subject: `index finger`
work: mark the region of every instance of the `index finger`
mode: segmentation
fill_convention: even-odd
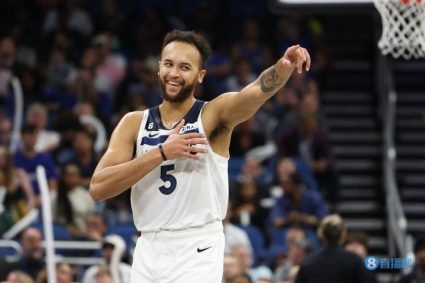
[[[307,50],[305,49],[304,48],[304,52],[306,59],[306,71],[309,71],[311,64],[311,59],[309,54]]]

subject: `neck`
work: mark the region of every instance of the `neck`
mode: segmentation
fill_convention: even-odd
[[[191,97],[182,102],[178,103],[174,103],[167,101],[164,100],[162,104],[159,106],[159,110],[161,115],[161,119],[163,124],[166,128],[173,128],[187,113],[193,105],[195,103],[196,99],[192,96]]]

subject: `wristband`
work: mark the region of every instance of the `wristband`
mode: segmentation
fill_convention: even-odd
[[[167,158],[165,154],[163,149],[162,144],[161,145],[160,143],[158,147],[163,160],[164,161],[168,160],[167,159]]]

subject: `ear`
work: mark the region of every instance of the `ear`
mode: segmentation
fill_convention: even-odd
[[[206,74],[206,70],[204,69],[200,71],[198,75],[198,82],[201,83],[202,83],[204,78]]]

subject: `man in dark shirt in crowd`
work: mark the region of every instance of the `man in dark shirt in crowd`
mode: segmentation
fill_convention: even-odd
[[[35,280],[38,273],[45,268],[45,263],[43,257],[42,238],[42,234],[37,228],[29,227],[24,230],[21,235],[20,240],[22,248],[22,256],[17,262],[12,264],[12,269],[25,271],[27,273]]]

